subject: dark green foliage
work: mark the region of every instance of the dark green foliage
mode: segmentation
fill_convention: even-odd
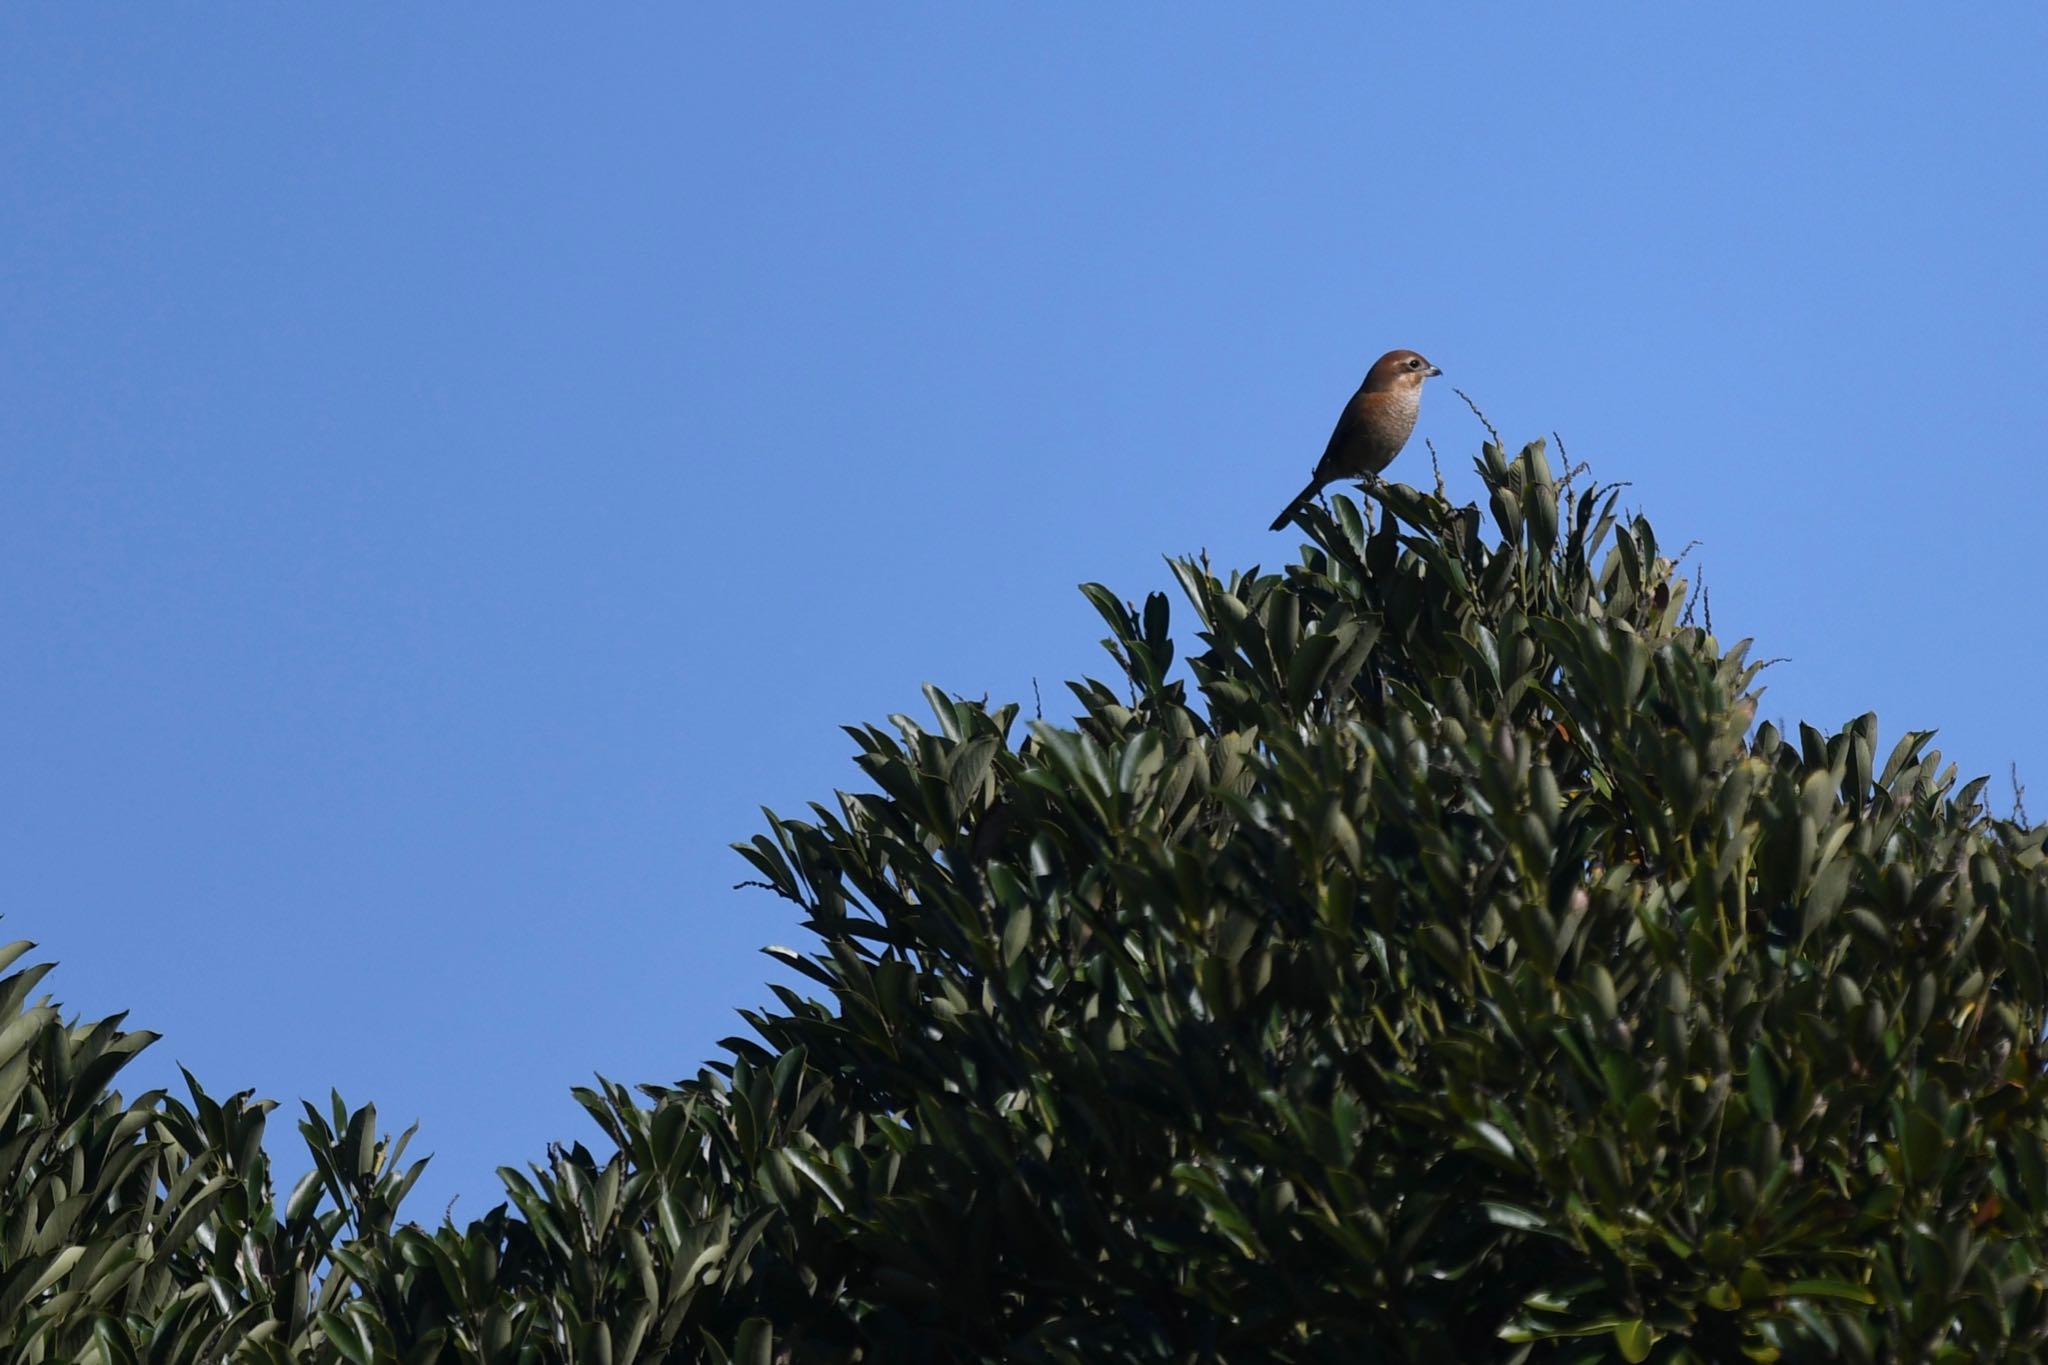
[[[937,727],[855,732],[879,795],[847,797],[746,850],[773,887],[808,907],[828,948],[804,966],[838,1003],[754,1020],[771,1052],[830,1084],[780,1198],[809,1241],[853,1252],[830,1299],[790,1322],[823,1348],[862,1345],[870,1358],[1109,1360],[1538,1359],[1921,1358],[1966,1344],[1972,1358],[2034,1359],[2048,1327],[2040,1242],[2043,1211],[2043,832],[1995,821],[1910,734],[1879,764],[1874,716],[1789,744],[1766,724],[1751,739],[1754,665],[1683,621],[1683,588],[1643,519],[1616,520],[1613,494],[1559,495],[1539,446],[1510,461],[1489,446],[1481,463],[1499,541],[1484,535],[1479,511],[1389,486],[1372,532],[1349,502],[1308,519],[1315,546],[1289,573],[1218,579],[1190,562],[1174,566],[1202,626],[1194,705],[1173,680],[1165,598],[1135,610],[1091,586],[1123,679],[1074,686],[1085,713],[1069,731],[934,695]]]
[[[146,1040],[22,1007],[34,973],[9,978],[0,1040],[1,1170],[0,1355],[18,1360],[653,1361],[2035,1360],[2048,1336],[2048,1082],[2042,1074],[2048,830],[1997,820],[1914,733],[1881,751],[1872,715],[1834,735],[1754,726],[1756,666],[1685,621],[1684,587],[1644,519],[1617,516],[1613,491],[1561,492],[1539,446],[1481,457],[1492,519],[1396,484],[1304,517],[1314,544],[1286,573],[1218,577],[1191,561],[1173,565],[1200,628],[1183,680],[1163,594],[1136,608],[1091,585],[1118,677],[1072,684],[1082,714],[1067,728],[930,692],[935,722],[851,730],[871,790],[785,821],[741,849],[770,889],[805,907],[818,948],[770,951],[819,988],[817,1002],[785,989],[723,1063],[671,1088],[577,1093],[618,1150],[602,1160],[577,1146],[506,1180],[511,1206],[433,1234],[395,1219],[412,1177],[368,1110],[307,1114],[317,1172],[277,1209],[260,1144],[267,1104],[109,1096],[111,1072]]]

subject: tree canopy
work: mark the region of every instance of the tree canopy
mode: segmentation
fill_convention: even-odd
[[[1870,714],[1834,733],[1756,723],[1759,666],[1696,622],[1677,566],[1615,488],[1558,481],[1541,445],[1480,455],[1487,510],[1393,484],[1301,514],[1309,545],[1278,574],[1171,563],[1197,629],[1177,643],[1165,593],[1134,604],[1090,584],[1115,672],[1074,683],[1070,724],[928,690],[932,718],[850,729],[866,784],[740,845],[756,884],[801,906],[815,945],[769,950],[815,989],[780,988],[721,1059],[676,1085],[577,1091],[617,1150],[568,1146],[505,1176],[508,1203],[465,1227],[406,1223],[398,1208],[416,1172],[367,1108],[305,1108],[315,1172],[277,1199],[263,1150],[267,1102],[113,1094],[109,1083],[148,1037],[27,1003],[41,967],[0,982],[0,1356],[21,1361],[856,1361],[2035,1360],[2048,1339],[2045,828],[1998,817],[1916,731],[1884,746]]]

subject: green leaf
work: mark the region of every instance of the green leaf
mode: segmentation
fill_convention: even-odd
[[[1001,948],[1002,961],[1005,966],[1013,965],[1029,945],[1032,926],[1032,909],[1029,903],[1020,904],[1007,916],[1002,933]]]
[[[1550,1220],[1534,1210],[1502,1202],[1481,1200],[1480,1205],[1489,1221],[1497,1225],[1521,1230],[1536,1231],[1547,1230],[1550,1226]]]
[[[775,1338],[771,1323],[762,1318],[749,1318],[740,1326],[732,1359],[735,1365],[772,1365]]]
[[[1816,1297],[1842,1299],[1868,1305],[1879,1301],[1868,1288],[1855,1283],[1836,1279],[1802,1279],[1785,1283],[1779,1292],[1785,1297]]]

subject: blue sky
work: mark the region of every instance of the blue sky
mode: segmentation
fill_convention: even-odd
[[[919,683],[1006,700],[1108,666],[1077,582],[1100,579],[1132,598],[1169,584],[1161,555],[1206,549],[1220,565],[1279,564],[1298,543],[1263,527],[1303,480],[1366,364],[1388,347],[1416,347],[1445,369],[1394,477],[1427,483],[1427,437],[1463,501],[1480,429],[1447,385],[1463,387],[1514,442],[1556,430],[1705,568],[1718,632],[1776,656],[1764,715],[1832,726],[1875,708],[1885,735],[1931,726],[1967,773],[2020,771],[2048,815],[2048,740],[2041,723],[2048,126],[2038,94],[2048,23],[2042,7],[1161,7],[815,6],[765,16],[707,7],[14,7],[0,8],[0,571],[0,935],[38,940],[66,1006],[165,1034],[129,1082],[170,1083],[181,1060],[216,1091],[370,1100],[437,1156],[412,1212],[478,1215],[499,1198],[491,1170],[590,1131],[566,1093],[596,1072],[634,1083],[690,1074],[766,995],[763,943],[803,940],[726,845],[859,779],[839,725],[922,711]]]

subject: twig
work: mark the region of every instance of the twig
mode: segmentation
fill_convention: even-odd
[[[2010,778],[2013,796],[2013,822],[2023,827],[2030,827],[2032,823],[2027,814],[2025,803],[2026,788],[2019,778],[2016,760],[2010,765]]]
[[[1551,434],[1551,438],[1556,447],[1564,473],[1558,484],[1558,496],[1561,501],[1568,501],[1572,482],[1579,473],[1584,472],[1589,468],[1588,464],[1582,463],[1575,466],[1572,462],[1561,434],[1554,429]]]
[[[1476,404],[1473,399],[1462,390],[1454,386],[1453,391],[1463,400],[1489,433],[1493,444],[1504,451],[1504,447],[1497,430]]]
[[[1031,679],[1034,697],[1034,718],[1043,721],[1042,699],[1038,680],[1035,676]]]
[[[1437,453],[1431,440],[1425,437],[1425,446],[1429,454],[1435,481],[1435,491],[1438,498],[1443,500],[1446,496],[1446,485],[1442,475]]]
[[[1564,475],[1559,484],[1559,495],[1560,499],[1568,500],[1572,484],[1577,476],[1590,470],[1590,462],[1581,462],[1575,465],[1567,464]]]

